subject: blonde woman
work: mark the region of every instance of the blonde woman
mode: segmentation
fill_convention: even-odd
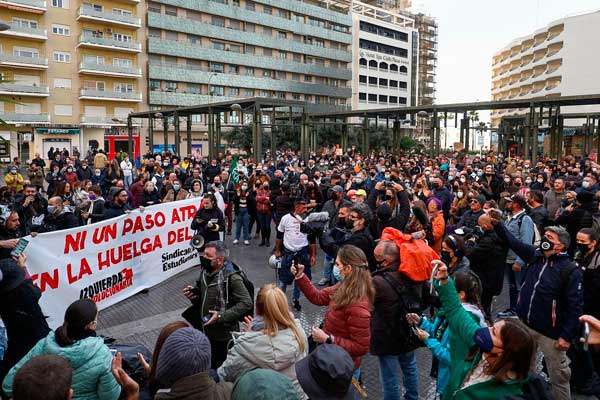
[[[317,343],[332,343],[340,346],[346,350],[352,358],[356,369],[355,376],[358,375],[362,357],[369,351],[370,333],[371,307],[373,303],[374,293],[367,259],[363,251],[354,245],[344,245],[338,252],[334,267],[333,274],[338,282],[336,285],[318,291],[305,274],[303,265],[292,266],[291,271],[295,276],[296,283],[310,302],[316,305],[324,305],[328,307],[322,329],[314,326],[312,332],[312,338]]]
[[[296,379],[295,363],[305,357],[308,352],[308,345],[306,336],[298,320],[295,320],[289,309],[287,299],[283,291],[274,284],[266,284],[258,291],[255,308],[256,318],[247,317],[244,324],[246,332],[241,333],[234,338],[234,346],[229,350],[226,361],[216,370],[221,380],[234,382],[244,371],[255,368],[262,368],[275,370],[288,377],[294,384],[301,398],[307,398]]]

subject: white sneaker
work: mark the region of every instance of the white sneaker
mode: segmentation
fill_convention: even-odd
[[[244,245],[248,245],[251,243],[247,240],[244,240]]]
[[[237,239],[233,241],[234,246],[235,245],[239,243],[239,239],[238,241]]]

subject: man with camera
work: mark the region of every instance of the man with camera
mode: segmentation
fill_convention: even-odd
[[[301,223],[307,213],[307,202],[299,197],[294,200],[294,210],[284,215],[278,225],[275,252],[276,257],[283,257],[281,263],[281,269],[279,279],[279,286],[285,293],[287,286],[294,282],[294,277],[290,270],[292,263],[305,265],[305,274],[310,279],[312,278],[311,267],[316,263],[316,245],[314,236],[301,232]],[[300,289],[294,284],[293,299],[293,306],[297,311],[301,311],[301,306],[299,302]]]
[[[28,235],[32,232],[44,232],[44,220],[46,216],[48,202],[38,191],[35,185],[30,184],[26,184],[23,189],[21,199],[17,198],[15,202],[15,210],[19,216],[24,235]]]
[[[231,261],[227,260],[229,252],[222,241],[212,241],[205,244],[204,253],[200,258],[201,262],[201,273],[194,287],[190,285],[183,289],[183,294],[194,304],[181,315],[194,327],[204,332],[211,342],[211,368],[216,369],[223,363],[227,356],[228,344],[232,337],[231,332],[237,331],[239,320],[252,311],[253,301],[245,285],[239,269]]]
[[[220,233],[225,231],[225,223],[223,213],[217,206],[217,201],[214,194],[206,194],[203,199],[203,206],[197,211],[191,224],[191,229],[195,231],[195,236],[200,235],[203,239],[204,243],[220,240]]]

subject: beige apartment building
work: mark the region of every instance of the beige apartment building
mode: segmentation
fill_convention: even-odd
[[[0,97],[9,101],[0,103],[0,117],[11,126],[11,130],[0,130],[0,136],[10,141],[10,154],[0,154],[0,158],[19,156],[26,160],[38,152],[45,157],[51,147],[66,148],[72,153],[76,148],[83,154],[91,147],[104,149],[111,155],[127,149],[126,117],[130,112],[141,110],[145,101],[146,81],[142,79],[144,36],[140,11],[144,6],[137,0],[0,0],[0,20],[11,28],[0,32],[0,75],[6,82],[0,84]],[[139,153],[139,127],[134,127],[136,153]]]

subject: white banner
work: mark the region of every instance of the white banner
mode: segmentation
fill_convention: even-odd
[[[120,217],[77,228],[55,232],[39,234],[34,238],[28,237],[29,243],[26,249],[27,265],[35,284],[39,286],[43,293],[40,302],[43,312],[50,317],[48,322],[52,329],[62,324],[66,307],[79,298],[90,298],[98,304],[99,309],[103,309],[127,298],[143,289],[151,287],[180,272],[199,263],[198,252],[190,247],[189,242],[193,235],[190,225],[201,201],[197,198],[151,206],[142,211],[136,210]]]

